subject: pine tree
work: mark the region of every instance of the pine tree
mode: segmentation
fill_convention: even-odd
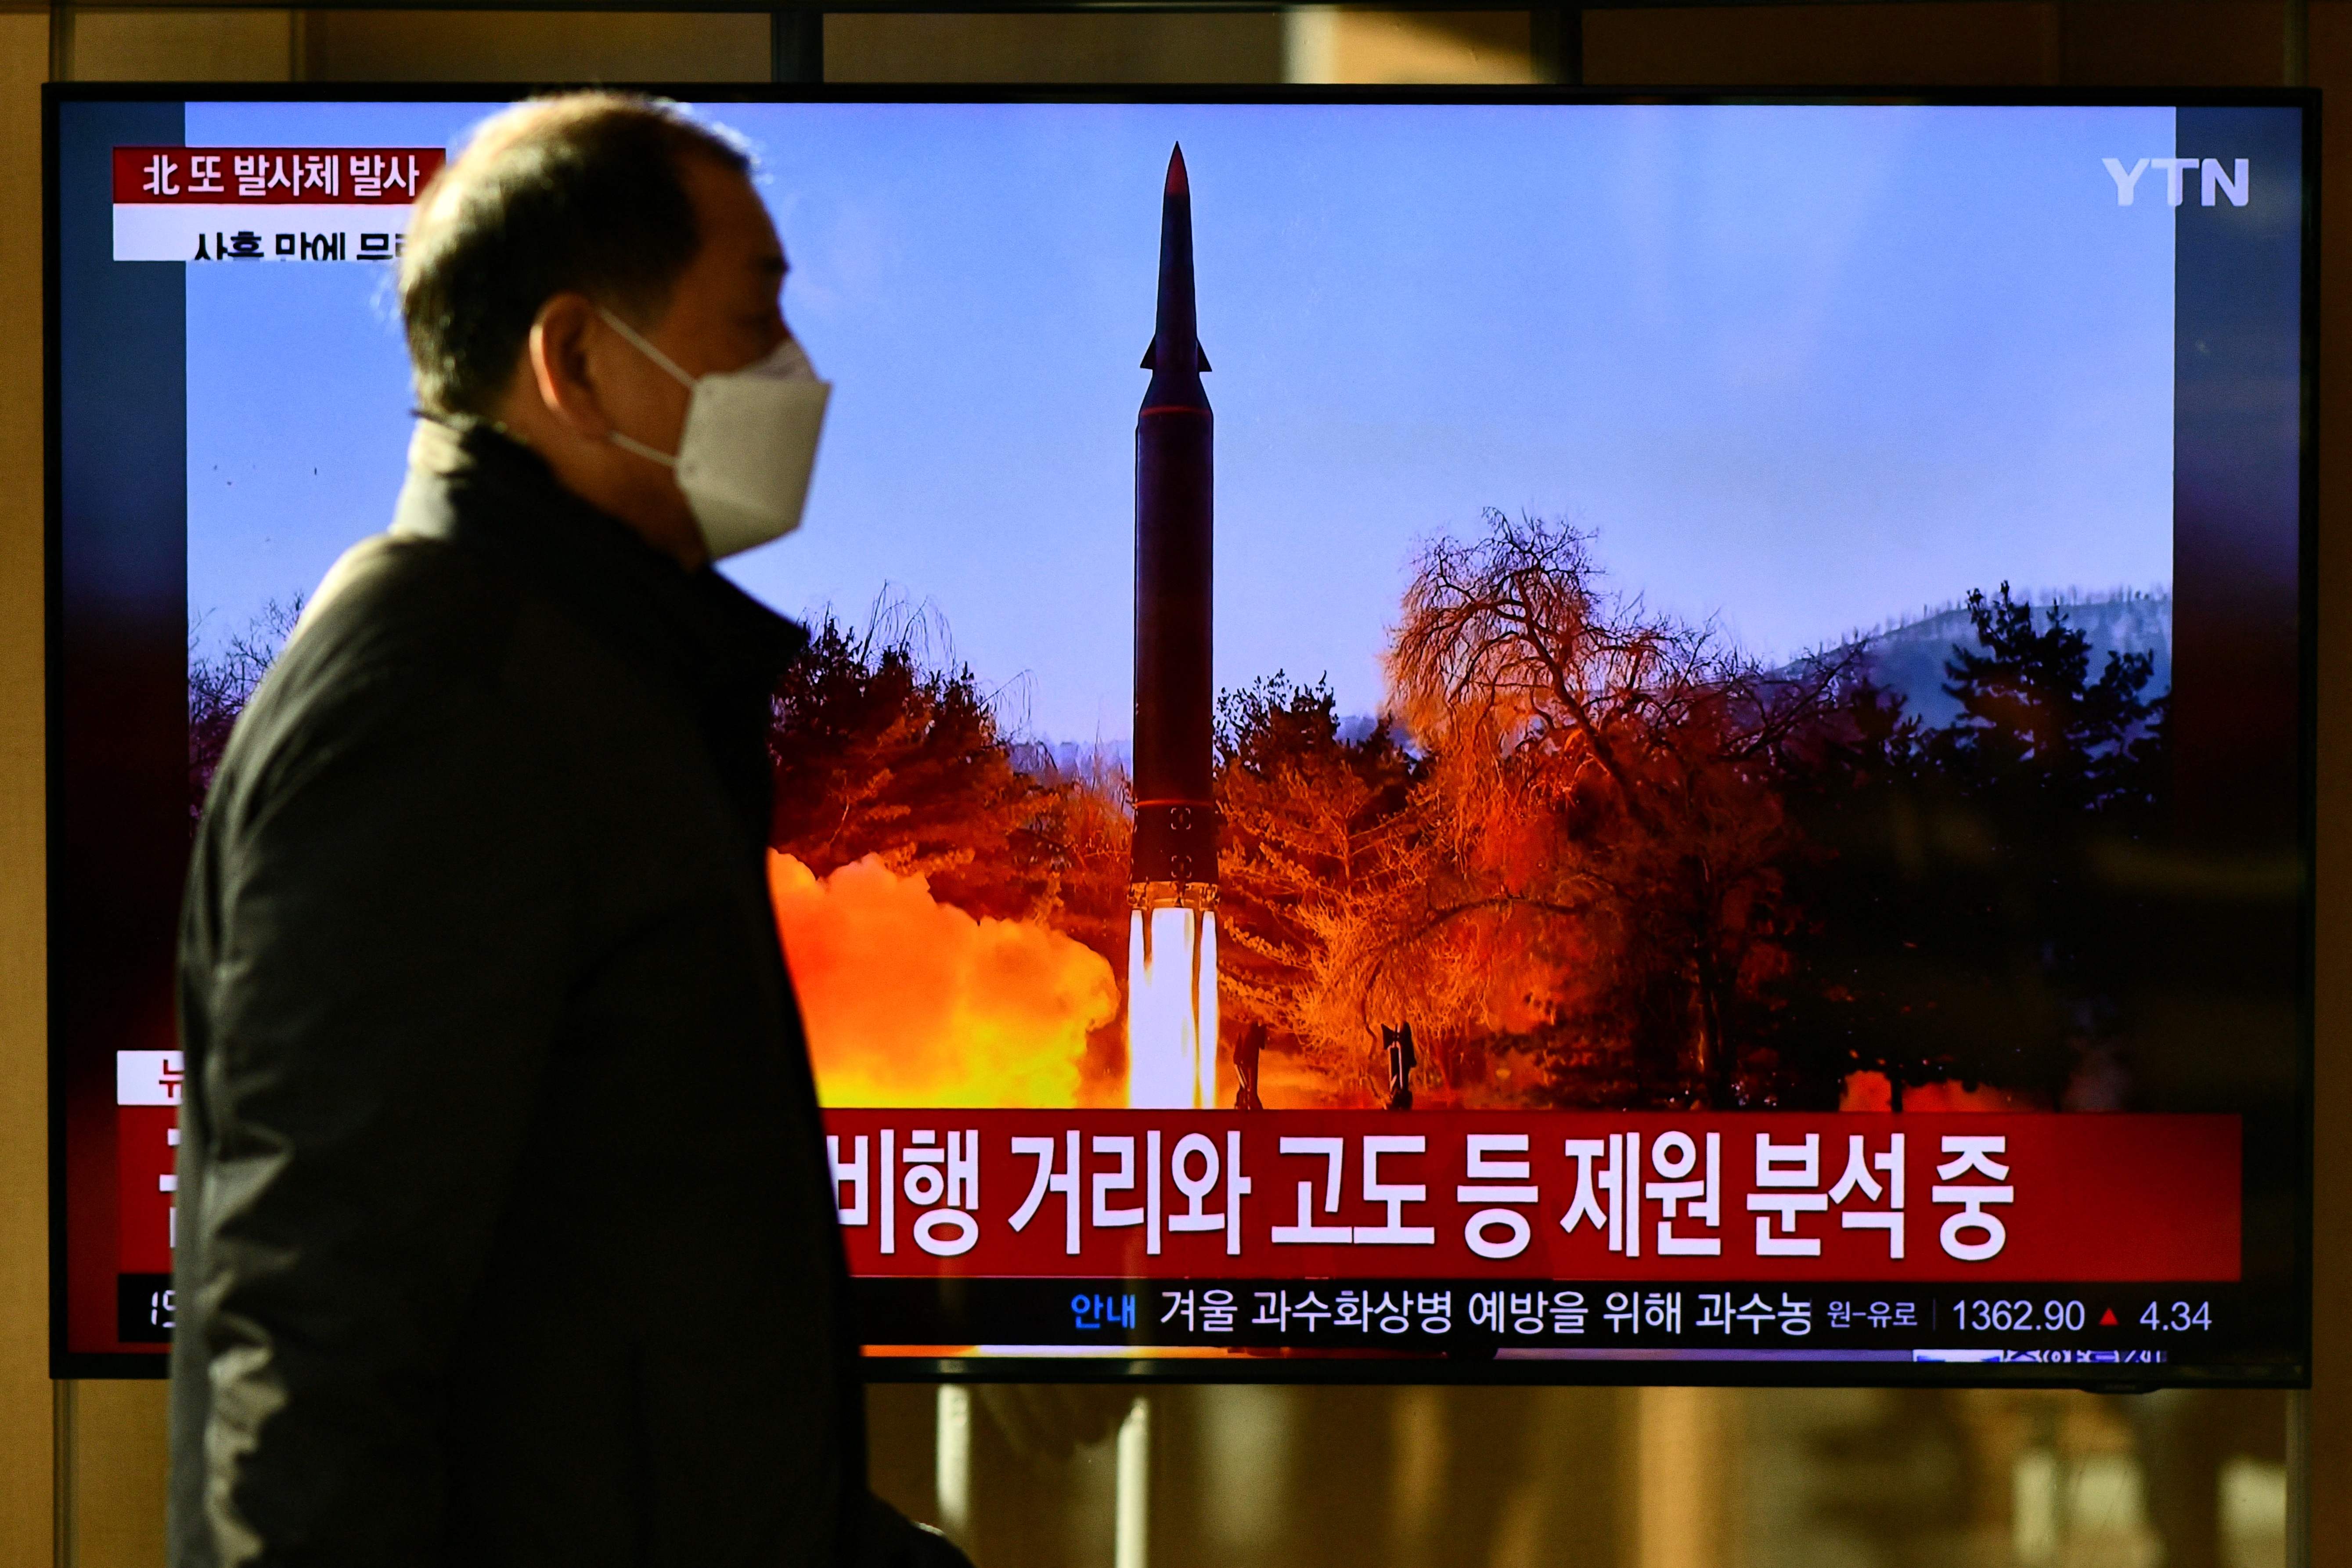
[[[802,860],[819,876],[870,855],[898,874],[925,876],[935,896],[975,916],[1017,919],[1045,917],[1058,901],[1058,866],[1049,830],[1056,794],[1051,784],[1015,769],[1011,746],[968,666],[926,668],[916,636],[882,619],[854,634],[828,615],[814,632],[808,651],[784,674],[774,695],[771,745],[776,778],[770,846]]]

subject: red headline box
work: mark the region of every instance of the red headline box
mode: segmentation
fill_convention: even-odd
[[[409,205],[446,159],[443,148],[321,148],[117,147],[112,150],[112,201],[119,205]]]
[[[2229,1281],[2241,1277],[2241,1127],[2223,1115],[998,1110],[838,1110],[826,1113],[835,1189],[853,1271],[866,1276],[1941,1281]]]

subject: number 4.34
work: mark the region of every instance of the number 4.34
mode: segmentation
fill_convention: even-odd
[[[2159,1300],[2150,1302],[2138,1320],[2140,1325],[2154,1330],[2178,1331],[2211,1329],[2210,1302],[2178,1300],[2168,1303]]]

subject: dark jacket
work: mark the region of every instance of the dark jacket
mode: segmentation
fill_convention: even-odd
[[[179,1162],[170,1542],[174,1568],[464,1564],[717,1568],[872,1560],[856,1353],[811,1069],[766,889],[768,693],[805,637],[708,569],[690,574],[558,485],[537,458],[490,430],[420,426],[394,529],[354,548],[332,571],[234,732],[200,826],[183,925],[181,1004],[186,1073]]]

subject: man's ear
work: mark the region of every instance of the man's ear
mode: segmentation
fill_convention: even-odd
[[[597,326],[594,305],[580,293],[562,293],[547,300],[532,324],[525,349],[527,366],[540,400],[551,415],[582,437],[601,441],[611,428],[598,393],[592,348]]]

